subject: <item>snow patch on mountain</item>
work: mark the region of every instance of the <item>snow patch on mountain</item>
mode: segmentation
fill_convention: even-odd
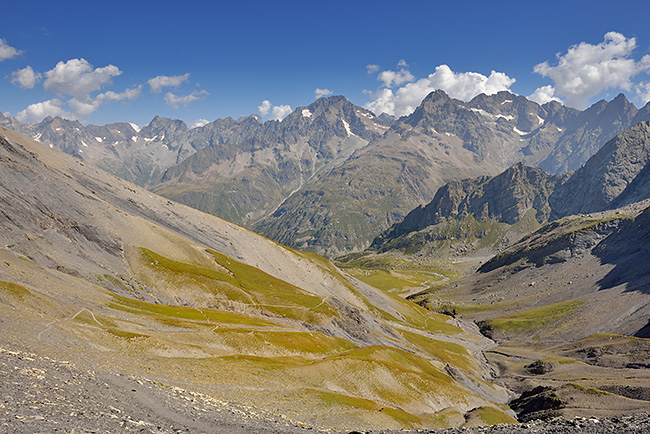
[[[525,135],[530,134],[530,132],[526,132],[522,131],[515,127],[513,127],[513,131],[520,135]]]
[[[349,137],[354,134],[351,132],[349,124],[343,119],[341,119],[342,123],[343,123],[344,127],[346,130],[348,137]]]

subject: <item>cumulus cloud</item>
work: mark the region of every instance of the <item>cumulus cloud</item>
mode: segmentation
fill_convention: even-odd
[[[37,81],[41,79],[41,74],[34,71],[31,66],[27,66],[26,68],[20,69],[16,71],[12,72],[12,78],[11,82],[15,85],[22,88],[26,89],[30,89],[34,88]]]
[[[188,95],[182,96],[178,96],[169,91],[164,97],[166,104],[176,109],[180,106],[186,106],[192,102],[199,100],[202,96],[209,95],[208,91],[203,90],[199,91],[194,91]]]
[[[185,74],[176,76],[165,76],[163,75],[157,76],[148,80],[147,83],[150,87],[150,91],[153,93],[159,93],[163,87],[172,87],[176,88],[185,82],[189,80],[190,72]]]
[[[372,74],[377,72],[380,70],[380,66],[376,64],[369,64],[366,66],[367,72],[368,74]]]
[[[272,107],[272,105],[269,100],[264,100],[258,108],[258,109],[260,113],[263,117],[267,115],[270,111]]]
[[[141,94],[142,84],[133,88],[125,90],[124,92],[119,93],[112,91],[108,91],[98,95],[94,98],[79,99],[73,98],[68,101],[68,105],[79,115],[83,117],[91,114],[98,109],[100,105],[107,103],[126,100],[131,100],[136,98]]]
[[[333,92],[331,90],[327,89],[323,89],[317,88],[315,91],[316,99],[326,96],[331,95]]]
[[[60,106],[64,103],[58,99],[53,99],[29,105],[26,109],[19,112],[16,117],[19,121],[30,124],[35,124],[41,121],[48,116],[59,116],[68,119],[76,119],[75,115],[67,112]]]
[[[413,81],[415,77],[408,71],[408,65],[403,59],[399,61],[398,66],[401,68],[397,71],[387,70],[380,73],[377,78],[383,82],[383,86],[387,88],[391,88],[393,86],[398,86],[404,83]]]
[[[288,114],[290,114],[292,110],[290,106],[288,105],[281,105],[279,106],[274,106],[271,115],[271,119],[280,121],[285,118]]]
[[[395,90],[390,89],[386,86],[375,92],[369,92],[372,101],[364,106],[378,115],[384,113],[396,116],[402,116],[412,113],[426,96],[433,91],[439,89],[444,90],[450,97],[467,101],[481,93],[494,94],[500,91],[508,90],[515,80],[504,73],[492,71],[489,76],[474,72],[456,73],[447,65],[439,65],[434,72],[427,77],[414,82],[410,82]],[[395,80],[390,83],[396,85]]]
[[[261,115],[263,117],[271,113],[270,120],[281,120],[285,118],[292,110],[289,105],[283,105],[275,106],[268,100],[264,100],[258,108]]]
[[[615,89],[632,90],[632,78],[641,72],[650,70],[650,54],[637,61],[630,57],[636,46],[636,38],[627,38],[618,32],[608,32],[601,43],[594,45],[584,42],[570,47],[564,55],[558,54],[558,64],[552,67],[547,61],[534,66],[534,72],[538,73],[553,80],[556,93],[560,96],[566,98],[566,104],[573,107],[582,108],[586,107],[591,98],[608,89]]]
[[[637,93],[640,98],[643,102],[645,104],[649,102],[650,102],[650,82],[642,82],[644,83],[640,83],[637,87]]]
[[[140,96],[142,88],[142,85],[138,85],[138,86],[128,89],[123,92],[119,93],[112,91],[108,91],[97,96],[96,99],[101,103],[120,101],[127,100],[132,100]]]
[[[193,121],[190,126],[191,129],[201,127],[206,125],[210,123],[208,120],[204,119],[198,119],[194,121]]]
[[[541,105],[546,103],[552,101],[562,102],[558,97],[554,96],[555,92],[555,88],[551,85],[547,85],[539,88],[534,91],[528,98],[530,100],[536,102]]]
[[[0,62],[9,59],[18,55],[22,53],[22,51],[20,51],[13,47],[7,44],[6,40],[2,39],[0,39]]]
[[[32,89],[40,79],[44,77],[43,88],[60,96],[71,96],[65,103],[75,114],[69,113],[62,107],[64,103],[59,99],[53,99],[31,105],[19,113],[23,118],[32,122],[37,122],[48,115],[70,118],[84,117],[91,114],[104,104],[119,101],[132,100],[140,96],[143,85],[138,85],[120,92],[108,91],[94,95],[98,91],[112,83],[112,78],[123,73],[118,67],[112,65],[96,68],[84,59],[72,59],[58,62],[54,68],[42,74],[37,73],[29,66],[12,73],[12,83],[23,88]]]
[[[104,86],[111,83],[112,78],[123,73],[118,67],[111,65],[104,67],[95,69],[91,64],[84,59],[72,59],[66,62],[61,61],[50,71],[45,72],[44,88],[59,95],[69,95],[79,100],[85,100],[91,93],[99,90]]]

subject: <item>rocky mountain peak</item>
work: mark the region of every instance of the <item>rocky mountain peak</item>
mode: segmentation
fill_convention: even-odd
[[[639,110],[638,111],[633,119],[632,124],[634,124],[645,121],[650,121],[650,102],[649,102]]]
[[[80,128],[84,126],[79,121],[75,120],[70,120],[62,118],[58,116],[54,117],[48,116],[36,126],[40,128],[49,127],[57,128],[55,127],[65,127],[67,126]]]
[[[431,127],[435,128],[434,124],[441,125],[453,123],[459,118],[470,118],[477,121],[478,119],[476,114],[466,109],[460,101],[452,99],[443,90],[435,90],[425,97],[421,104],[414,112],[403,119],[403,122],[411,126],[416,126],[420,125],[426,128]],[[445,132],[454,133],[454,132],[443,129],[438,132]]]
[[[547,220],[550,210],[548,203],[548,198],[561,178],[547,175],[544,171],[517,163],[495,177],[486,176],[449,182],[439,189],[430,203],[423,207],[419,207],[410,212],[401,223],[395,225],[374,240],[373,247],[381,249],[385,246],[390,246],[392,241],[411,232],[424,230],[428,227],[452,220],[460,221],[470,216],[473,220],[483,222],[491,220],[512,225],[523,219],[529,212],[534,211],[535,218],[541,223]]]
[[[452,102],[452,98],[448,94],[442,90],[438,89],[428,94],[423,100],[419,108],[425,110],[429,110],[434,109],[437,107],[443,106]]]
[[[504,105],[510,103],[516,100],[524,100],[529,101],[526,98],[512,93],[508,91],[500,91],[495,94],[489,94],[482,93],[476,96],[468,102],[468,105],[477,107],[484,106],[497,105],[495,104]]]
[[[551,196],[550,201],[553,211],[552,217],[556,218],[574,214],[602,211],[612,208],[616,203],[622,201],[632,185],[637,185],[636,178],[641,174],[647,172],[646,168],[650,162],[650,122],[641,122],[628,129],[608,142],[592,157],[565,183],[557,188],[556,192]],[[646,185],[642,187],[635,187],[635,200],[641,200],[650,197],[650,186]]]
[[[158,134],[168,132],[182,133],[188,131],[189,129],[186,124],[182,120],[166,118],[155,116],[150,123],[141,129],[140,135],[147,137]]]

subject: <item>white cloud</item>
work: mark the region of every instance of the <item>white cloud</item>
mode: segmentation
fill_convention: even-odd
[[[7,43],[4,39],[0,39],[0,62],[9,59],[18,55],[22,53],[22,51],[20,51],[13,47],[7,44]]]
[[[377,78],[383,82],[383,86],[389,88],[393,86],[393,85],[398,86],[404,83],[413,81],[415,77],[406,69],[408,66],[404,60],[400,60],[397,66],[400,66],[400,70],[398,71],[387,70],[380,73]]]
[[[201,127],[206,125],[210,123],[208,120],[204,119],[198,119],[194,121],[193,121],[190,126],[191,129]]]
[[[75,98],[71,98],[68,102],[69,107],[73,109],[79,116],[83,117],[87,116],[91,114],[99,108],[99,102],[95,100],[80,101]]]
[[[508,90],[515,80],[504,73],[492,71],[489,76],[474,72],[455,73],[446,65],[441,65],[436,68],[435,72],[426,77],[411,83],[408,83],[394,91],[386,88],[370,93],[372,101],[364,106],[378,115],[382,113],[398,116],[402,116],[412,113],[426,96],[434,90],[441,89],[453,98],[468,101],[480,93],[493,94],[503,90]]]
[[[292,110],[290,106],[288,105],[282,105],[278,106],[274,106],[271,115],[271,119],[274,120],[281,120],[285,118]]]
[[[16,71],[12,72],[12,78],[11,82],[15,85],[22,88],[27,89],[33,89],[37,81],[41,79],[41,74],[34,72],[31,66],[27,66],[26,68],[20,69]]]
[[[16,117],[21,122],[32,124],[38,123],[48,116],[59,116],[68,119],[76,119],[75,115],[67,112],[61,108],[62,102],[57,99],[53,99],[29,105],[26,109],[19,112]]]
[[[616,89],[631,90],[632,86],[631,79],[641,72],[650,70],[650,54],[637,61],[630,57],[636,46],[636,38],[627,38],[618,32],[608,32],[604,37],[604,42],[594,45],[585,42],[569,47],[565,55],[557,54],[558,62],[557,66],[551,66],[547,61],[534,66],[534,72],[553,79],[556,92],[559,96],[566,98],[566,104],[573,107],[582,108],[586,107],[590,99],[606,89]]]
[[[121,101],[126,100],[132,100],[140,96],[142,88],[142,84],[137,86],[126,90],[124,92],[118,93],[112,91],[108,91],[104,93],[97,95],[96,100],[98,100],[101,104],[109,102]]]
[[[258,106],[258,110],[263,117],[270,113],[271,113],[270,120],[281,120],[285,118],[292,110],[290,106],[288,105],[273,106],[269,100],[264,100],[260,106]]]
[[[326,96],[331,95],[333,92],[331,90],[327,89],[323,89],[317,88],[315,91],[316,99]]]
[[[539,88],[534,91],[528,98],[530,100],[536,102],[541,105],[551,101],[563,102],[557,97],[553,95],[556,93],[554,87],[550,85],[546,85]]]
[[[142,88],[142,84],[133,88],[125,90],[124,92],[118,93],[111,91],[106,92],[98,95],[94,98],[88,98],[84,100],[73,98],[68,101],[68,104],[79,116],[84,117],[89,115],[98,109],[100,105],[107,103],[126,100],[131,100],[140,96]]]
[[[185,74],[176,76],[165,76],[163,75],[157,76],[148,80],[147,83],[150,87],[150,91],[153,93],[159,93],[163,87],[172,87],[176,88],[189,79],[190,73]]]
[[[170,92],[167,93],[164,98],[166,103],[170,106],[174,108],[179,108],[180,105],[186,106],[190,103],[198,100],[205,95],[209,95],[208,91],[203,90],[199,91],[195,91],[185,96],[178,96]]]
[[[393,115],[398,115],[395,113],[402,113],[407,114],[415,110],[406,109],[407,113],[405,113],[404,109],[396,110],[396,99],[392,90],[384,88],[379,90],[376,92],[369,92],[372,101],[364,105],[364,107],[378,115],[385,113]],[[400,117],[402,114],[399,114]],[[420,100],[421,103],[422,98]]]
[[[380,66],[376,64],[369,64],[366,66],[367,72],[368,74],[372,74],[379,71],[380,70]]]
[[[260,112],[261,116],[265,116],[270,112],[272,105],[269,100],[264,100],[258,108],[259,112]]]
[[[51,70],[45,73],[46,79],[44,83],[44,88],[59,95],[69,95],[79,100],[86,100],[91,93],[100,89],[111,82],[112,77],[120,75],[122,73],[117,66],[111,65],[96,69],[84,59],[72,59],[66,62],[61,61]]]
[[[650,82],[642,82],[644,83],[640,83],[637,87],[637,93],[642,101],[644,105],[649,102],[650,102]]]

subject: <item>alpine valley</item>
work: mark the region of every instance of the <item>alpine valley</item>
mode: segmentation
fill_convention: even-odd
[[[34,126],[0,115],[0,377],[2,429],[19,432],[27,422],[47,432],[300,432],[308,430],[393,430],[465,427],[580,417],[616,425],[624,414],[650,412],[650,106],[638,109],[621,94],[581,111],[553,102],[541,105],[513,93],[482,94],[465,103],[435,90],[408,117],[377,116],[339,96],[321,98],[278,121],[263,121],[257,116],[220,119],[192,129],[181,121],[157,117],[142,128],[128,122],[96,126],[51,116]]]
[[[551,101],[543,106],[508,92],[478,96],[466,103],[449,97],[442,91],[435,91],[425,98],[413,114],[399,119],[381,118],[339,96],[318,99],[308,107],[300,107],[281,121],[262,122],[256,115],[239,119],[220,119],[191,130],[181,121],[156,117],[142,129],[127,123],[98,126],[49,117],[35,126],[22,124],[14,118],[0,119],[0,124],[76,157],[165,197],[247,227],[288,246],[318,253],[331,258],[367,248],[379,233],[403,219],[409,211],[432,200],[438,188],[449,181],[484,175],[495,175],[518,162],[539,167],[551,174],[561,174],[577,169],[611,138],[636,123],[650,119],[650,105],[638,110],[621,94],[611,101],[601,101],[582,112]]]

